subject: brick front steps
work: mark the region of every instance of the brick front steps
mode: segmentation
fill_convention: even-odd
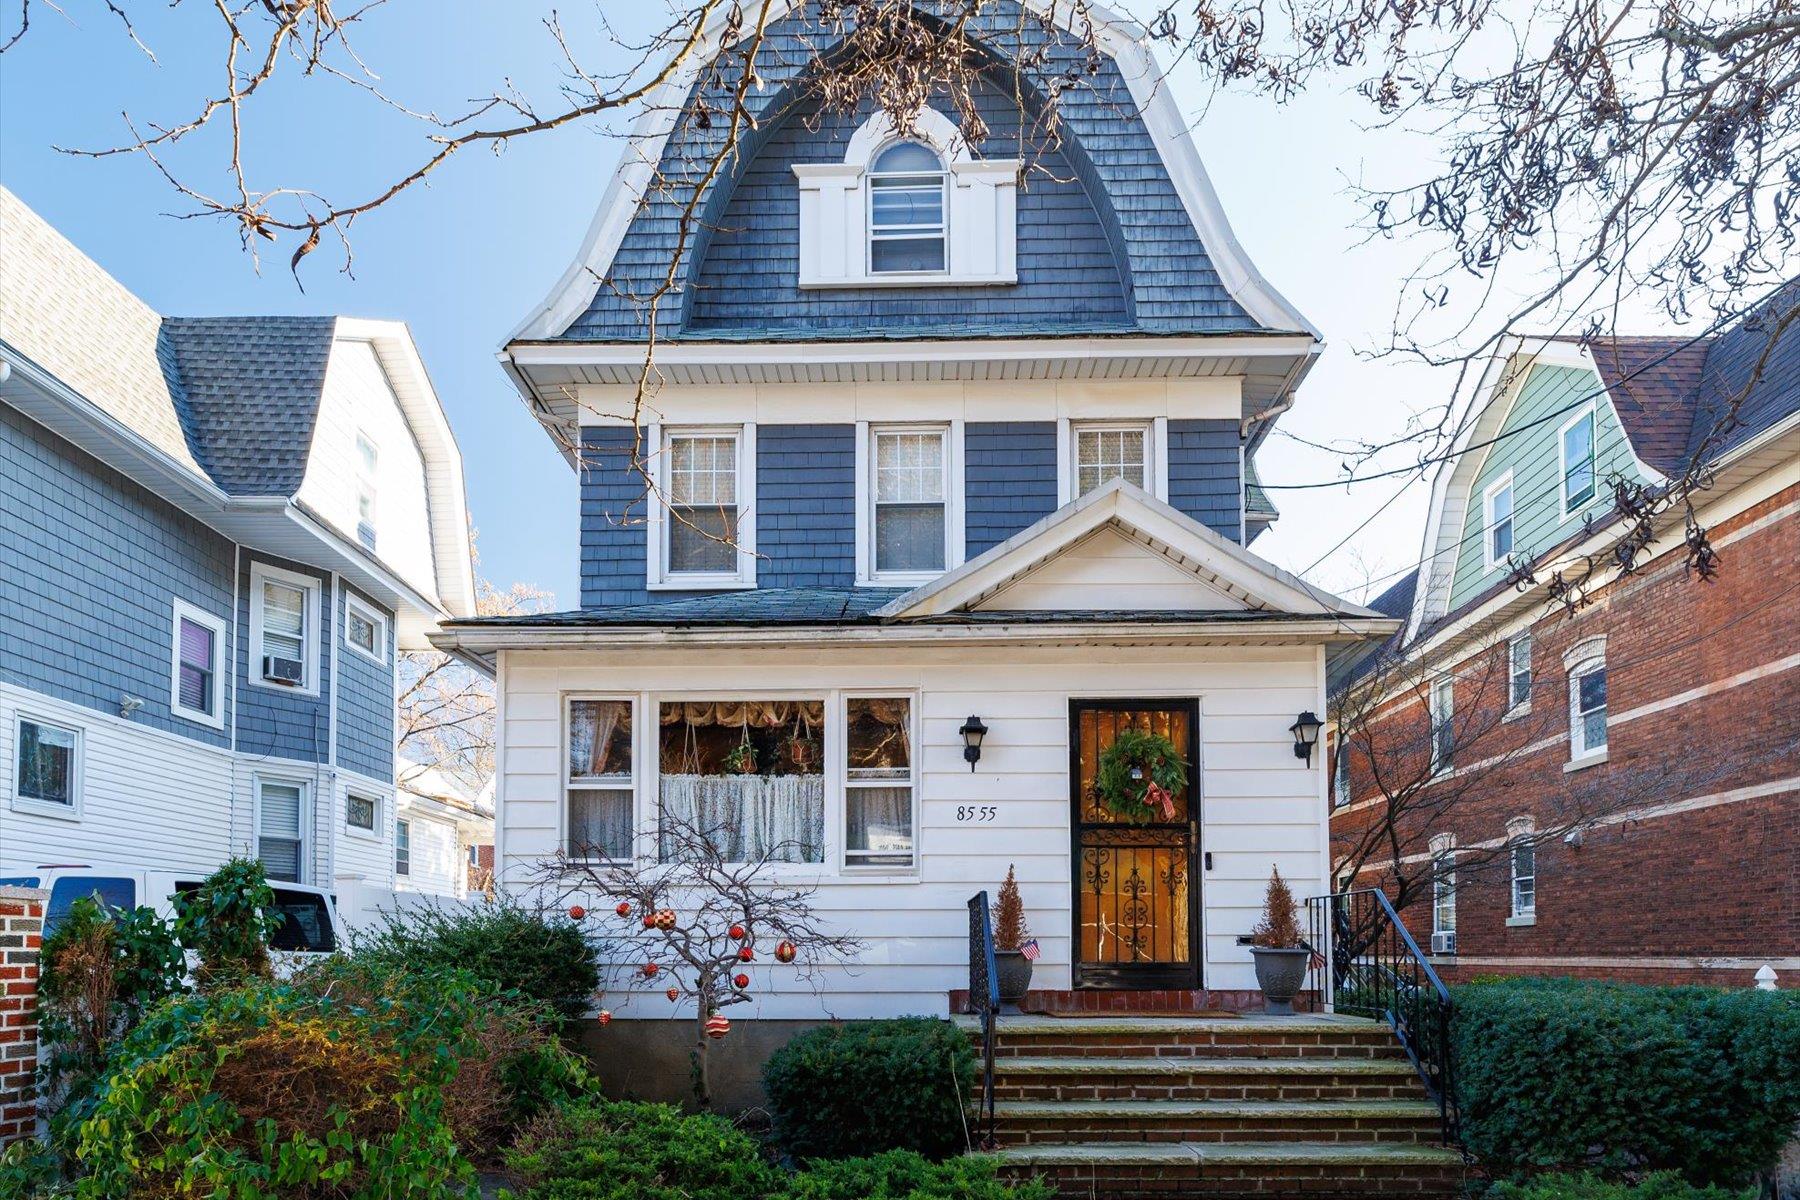
[[[1453,1195],[1462,1176],[1462,1157],[1440,1143],[1439,1115],[1386,1025],[1330,1015],[1222,1017],[1002,1016],[996,1024],[996,1151],[1007,1175],[1045,1177],[1066,1197],[1093,1200],[1171,1195],[1260,1196]],[[956,1018],[979,1046],[980,1030],[973,1018]]]

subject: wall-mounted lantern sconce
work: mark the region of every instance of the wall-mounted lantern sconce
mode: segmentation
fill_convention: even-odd
[[[1312,752],[1324,723],[1311,711],[1303,711],[1289,728],[1289,732],[1294,736],[1294,751],[1296,757],[1304,760],[1309,768],[1311,764]]]
[[[964,742],[963,756],[970,765],[971,772],[975,771],[975,766],[980,759],[983,738],[987,732],[987,728],[978,716],[971,715],[959,729]]]

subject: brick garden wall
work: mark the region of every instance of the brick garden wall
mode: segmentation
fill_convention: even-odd
[[[1789,594],[1800,574],[1800,487],[1791,487],[1715,528],[1721,548],[1720,576],[1710,584],[1688,577],[1680,553],[1665,555],[1637,575],[1612,583],[1574,617],[1556,611],[1533,625],[1533,681],[1528,712],[1501,724],[1495,709],[1505,707],[1503,643],[1455,664],[1457,721],[1471,720],[1480,740],[1458,748],[1454,765],[1477,764],[1433,832],[1454,831],[1459,848],[1505,840],[1508,820],[1532,815],[1541,829],[1560,827],[1574,812],[1607,814],[1571,845],[1556,837],[1538,845],[1536,924],[1508,924],[1510,876],[1503,855],[1459,855],[1456,900],[1458,955],[1439,962],[1448,979],[1483,974],[1575,975],[1657,983],[1700,982],[1747,986],[1760,963],[1773,963],[1783,986],[1800,986],[1800,627],[1800,598]],[[1569,772],[1567,650],[1599,634],[1606,637],[1609,724],[1606,762]],[[1333,814],[1334,843],[1374,817],[1377,787],[1351,754],[1351,804]],[[1382,714],[1378,737],[1424,742],[1425,706],[1409,702]],[[1423,945],[1432,927],[1429,907],[1421,902],[1403,915]],[[1374,886],[1378,873],[1367,872],[1357,886]]]
[[[38,1054],[36,1001],[39,957],[46,891],[0,886],[0,981],[5,985],[0,994],[0,1148],[35,1134],[37,1119],[35,1080]]]

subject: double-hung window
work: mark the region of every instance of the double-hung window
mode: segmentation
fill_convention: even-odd
[[[311,691],[317,690],[316,632],[319,618],[319,582],[302,575],[257,563],[252,566],[251,577],[252,681]]]
[[[1432,949],[1434,953],[1454,953],[1456,948],[1456,883],[1454,841],[1450,835],[1441,835],[1432,841]]]
[[[1454,681],[1448,677],[1434,682],[1431,687],[1429,709],[1431,766],[1434,774],[1451,768],[1455,744],[1454,719]]]
[[[846,699],[845,842],[845,865],[849,868],[912,868],[915,864],[915,777],[916,763],[911,700],[906,697],[853,697]]]
[[[218,727],[223,727],[222,687],[225,632],[225,622],[177,599],[173,607],[171,710],[177,716]]]
[[[1564,517],[1572,515],[1592,499],[1596,491],[1595,411],[1589,407],[1560,428],[1559,434],[1562,512]]]
[[[13,804],[15,808],[67,818],[79,817],[81,804],[82,738],[80,729],[20,714],[15,723],[15,780]]]
[[[1488,486],[1483,495],[1484,515],[1484,555],[1486,566],[1490,569],[1503,565],[1514,546],[1514,497],[1511,472]]]
[[[633,706],[630,700],[577,698],[568,701],[565,853],[576,861],[619,861],[632,859],[633,821]]]
[[[753,582],[753,537],[749,522],[743,519],[749,491],[745,429],[738,427],[664,430],[658,474],[663,491],[659,543],[662,563],[661,584],[678,587],[739,586]]]
[[[903,141],[891,145],[876,156],[869,170],[869,274],[941,274],[947,269],[947,173],[937,153],[919,142]]]
[[[874,578],[936,575],[948,567],[949,553],[950,439],[947,427],[873,428],[869,454],[872,470],[869,558]]]
[[[304,882],[308,788],[305,782],[260,778],[256,780],[257,812],[257,853],[269,879],[287,882]]]
[[[1537,887],[1535,828],[1530,818],[1519,818],[1509,823],[1508,834],[1513,843],[1509,851],[1510,889],[1509,924],[1529,924],[1535,921]]]
[[[395,855],[395,873],[399,876],[410,876],[410,821],[400,820],[396,822]]]
[[[371,550],[376,549],[377,531],[377,489],[379,454],[375,441],[366,433],[359,431],[356,437],[357,497],[357,538],[364,547]]]
[[[1507,642],[1508,692],[1508,709],[1518,709],[1528,704],[1531,696],[1532,676],[1531,656],[1532,652],[1532,637],[1529,630],[1518,634]]]
[[[1607,673],[1604,657],[1592,657],[1576,663],[1569,675],[1571,760],[1578,760],[1604,752],[1607,747]]]

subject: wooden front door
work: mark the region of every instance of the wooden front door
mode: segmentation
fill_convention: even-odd
[[[1077,700],[1071,702],[1071,754],[1073,901],[1076,934],[1074,974],[1075,987],[1190,989],[1199,987],[1200,908],[1195,870],[1199,852],[1199,775],[1196,755],[1198,715],[1195,700]],[[1174,819],[1135,824],[1113,816],[1095,797],[1094,782],[1100,756],[1123,728],[1139,728],[1166,736],[1187,759],[1188,785],[1173,796]]]

